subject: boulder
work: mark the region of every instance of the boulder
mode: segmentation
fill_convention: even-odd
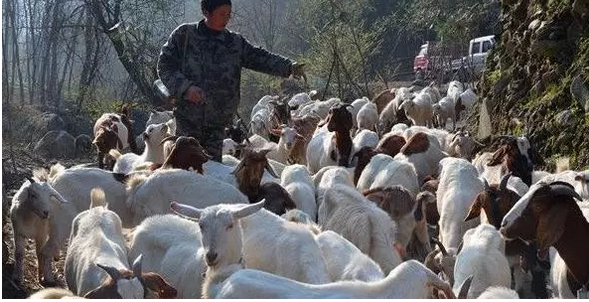
[[[85,134],[79,134],[75,139],[75,148],[76,157],[80,157],[82,156],[91,154],[93,150],[92,139],[89,135]]]
[[[75,157],[76,150],[75,139],[72,135],[65,131],[59,130],[54,130],[46,133],[36,144],[34,148],[34,152],[38,155],[47,159],[69,159]]]

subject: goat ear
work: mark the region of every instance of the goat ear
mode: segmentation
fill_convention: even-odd
[[[468,214],[464,220],[464,221],[468,221],[477,217],[479,217],[481,210],[482,206],[480,200],[479,202],[478,197],[471,206]]]
[[[458,299],[467,299],[467,296],[474,276],[472,275],[470,275],[467,279],[466,278],[460,287],[459,296],[458,294]]]
[[[177,290],[164,280],[159,274],[150,272],[151,273],[143,273],[142,276],[145,282],[146,287],[158,293],[158,298],[165,299],[169,299],[176,298],[177,294]]]
[[[490,159],[486,166],[494,166],[502,163],[504,157],[506,153],[506,148],[504,145],[497,150],[495,152],[492,156],[491,161]]]
[[[539,217],[536,233],[538,249],[547,249],[557,241],[562,235],[564,231],[564,227],[569,211],[569,203],[557,203],[551,208]]]
[[[191,206],[175,202],[171,202],[170,205],[172,211],[178,214],[197,220],[200,218],[202,214],[202,210],[196,208]]]
[[[238,210],[231,211],[234,219],[240,219],[248,216],[255,213],[261,209],[264,205],[266,200],[262,199],[261,201],[253,204],[247,205]]]

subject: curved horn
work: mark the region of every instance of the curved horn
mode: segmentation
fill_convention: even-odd
[[[503,176],[500,182],[499,189],[500,191],[504,191],[506,189],[508,182],[509,178],[510,178],[512,174],[511,172]]]
[[[270,165],[268,161],[267,160],[265,167],[265,168],[270,174],[272,176],[275,178],[280,178],[273,169]]]
[[[27,180],[29,180],[30,183],[36,183],[36,181],[30,176],[25,176]]]
[[[485,147],[485,145],[474,139],[473,138],[474,143],[480,147]]]
[[[483,182],[485,190],[487,190],[491,187],[490,186],[486,178],[484,177],[482,177]]]
[[[96,265],[101,268],[108,273],[109,276],[115,281],[119,279],[120,279],[121,275],[120,271],[117,269],[113,267],[105,265],[102,265],[97,263]]]
[[[133,274],[136,276],[141,276],[142,274],[142,254],[140,254],[135,260],[133,263],[132,268]]]
[[[176,213],[185,216],[195,219],[199,219],[202,213],[202,210],[196,208],[191,206],[175,202],[171,202],[170,205],[171,210]]]
[[[238,210],[232,211],[232,214],[235,219],[240,219],[255,213],[261,209],[264,205],[265,203],[265,199],[260,200],[262,201],[253,204],[247,205],[242,208]]]
[[[178,136],[167,136],[169,137],[165,137],[159,144],[159,145],[163,145],[166,141],[175,141],[180,137]]]
[[[552,193],[557,196],[565,196],[569,197],[574,198],[581,201],[582,199],[579,195],[568,183],[557,182],[549,185]]]
[[[432,238],[432,242],[433,240],[435,244],[437,244],[440,249],[441,252],[443,256],[448,256],[448,253],[446,249],[442,243],[436,238]]]
[[[456,254],[457,256],[461,251],[463,247],[464,243],[464,242],[462,239],[457,249]]]
[[[470,275],[462,284],[460,287],[460,290],[458,295],[458,299],[467,299],[467,296],[474,276],[472,275]]]

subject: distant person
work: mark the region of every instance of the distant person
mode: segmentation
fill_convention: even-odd
[[[217,162],[221,162],[223,140],[225,135],[224,128],[232,123],[233,116],[238,107],[240,96],[240,80],[242,67],[272,75],[287,77],[291,75],[297,79],[304,76],[304,64],[299,64],[287,58],[269,52],[260,47],[254,46],[239,34],[225,29],[231,17],[232,8],[230,0],[201,0],[201,9],[205,18],[197,23],[182,24],[174,30],[162,48],[157,68],[158,75],[170,92],[177,100],[174,114],[177,120],[177,134],[195,137]]]

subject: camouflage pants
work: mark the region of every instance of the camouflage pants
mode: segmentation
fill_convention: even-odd
[[[174,112],[177,123],[177,135],[193,137],[198,140],[205,150],[212,156],[214,161],[222,162],[222,151],[223,141],[225,137],[225,122],[224,124],[221,117],[216,117],[209,113],[205,113],[204,106],[194,105],[191,104],[190,112],[176,108]],[[213,122],[210,120],[216,120]]]

